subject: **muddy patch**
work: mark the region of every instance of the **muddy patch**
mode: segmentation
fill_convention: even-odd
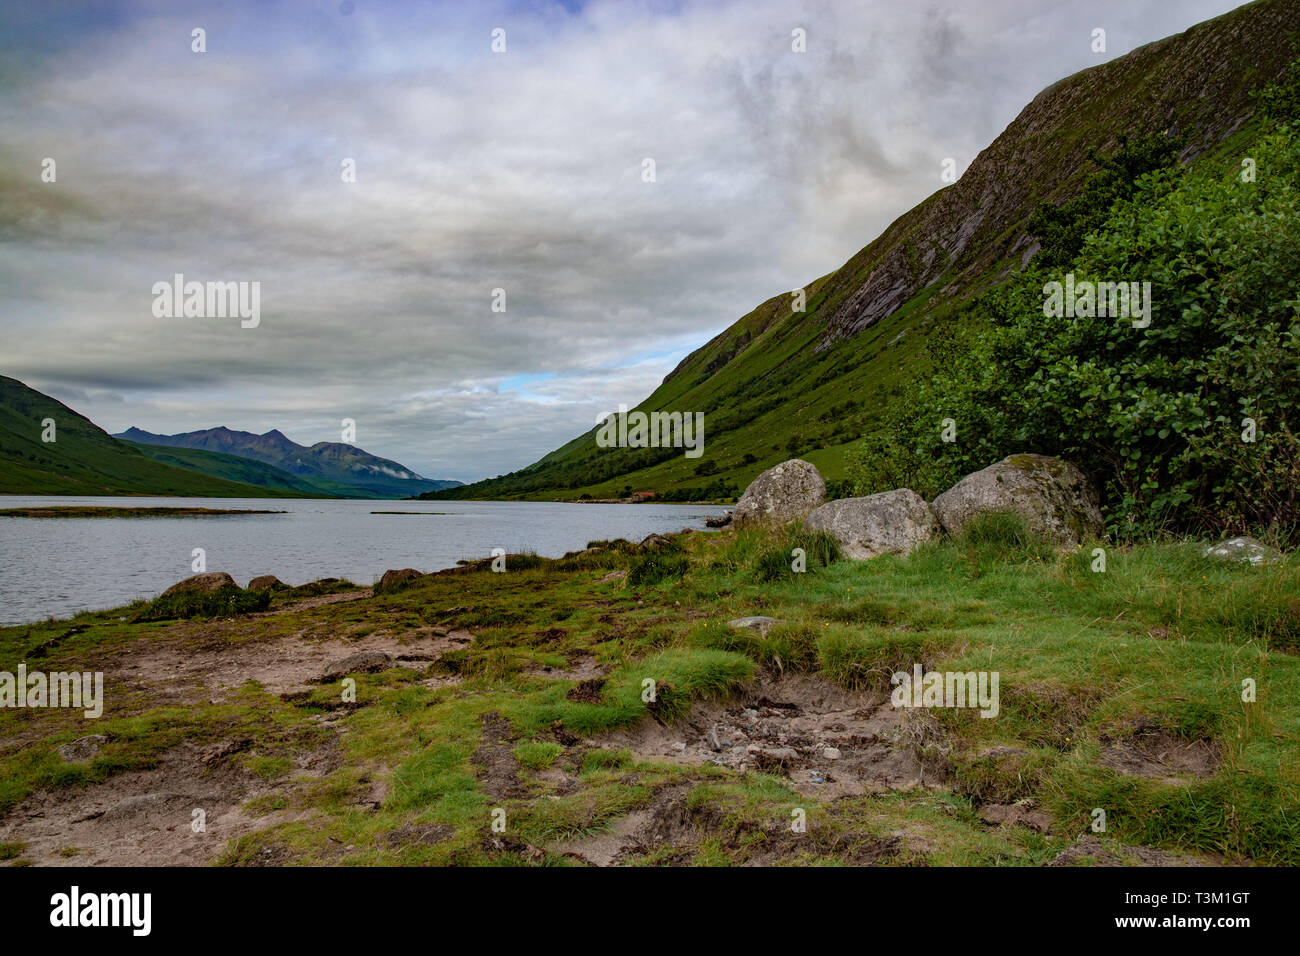
[[[1103,840],[1085,833],[1046,865],[1055,867],[1064,866],[1122,866],[1189,867],[1221,865],[1221,861],[1184,854],[1175,853],[1152,847],[1126,845],[1113,840]]]
[[[1131,733],[1102,737],[1100,763],[1122,774],[1157,779],[1176,784],[1184,783],[1186,777],[1201,778],[1211,776],[1218,768],[1221,758],[1219,750],[1212,741],[1204,738],[1191,740],[1178,736],[1158,727],[1151,720],[1141,719],[1133,724]]]
[[[984,823],[995,826],[1010,826],[1021,825],[1037,832],[1046,834],[1051,831],[1054,821],[1050,814],[1037,809],[1031,800],[1012,804],[986,804],[979,809],[978,816]]]
[[[603,689],[606,683],[606,678],[592,678],[580,681],[578,685],[566,692],[566,698],[572,701],[593,704],[600,704],[603,698]]]
[[[454,835],[456,828],[447,824],[417,825],[408,823],[380,837],[380,842],[391,849],[399,849],[412,846],[431,846],[443,841]]]
[[[310,639],[300,634],[265,640],[233,641],[218,637],[199,644],[178,641],[165,643],[135,642],[121,658],[106,670],[126,682],[137,684],[148,682],[154,692],[165,698],[203,696],[214,701],[250,680],[259,682],[273,695],[303,693],[324,676],[330,666],[344,659],[368,652],[386,654],[393,659],[392,666],[421,671],[445,652],[466,646],[474,640],[470,632],[420,627],[404,634],[400,643],[394,635],[378,632],[354,640],[337,637]],[[160,675],[167,680],[154,686]]]
[[[553,680],[567,680],[585,682],[605,677],[609,672],[609,668],[598,663],[596,659],[588,653],[576,652],[568,657],[568,668],[558,668],[545,665],[529,670],[530,675]]]
[[[941,784],[939,768],[923,759],[921,745],[927,734],[923,715],[894,708],[886,696],[846,691],[820,678],[800,675],[760,679],[734,701],[698,703],[684,720],[667,726],[647,717],[636,725],[586,742],[598,748],[630,750],[638,759],[689,764],[708,764],[783,775],[803,794],[823,798],[852,796],[871,791],[904,789]]]
[[[613,823],[607,831],[552,847],[554,852],[592,866],[621,866],[651,855],[659,865],[689,865],[704,841],[718,842],[738,855],[746,866],[772,866],[808,857],[836,859],[850,865],[873,865],[890,859],[902,852],[903,842],[898,836],[874,837],[869,834],[815,830],[797,833],[784,823],[729,822],[717,807],[693,806],[688,799],[693,783],[662,788],[649,805]]]
[[[33,794],[9,811],[0,827],[0,842],[26,843],[23,858],[39,865],[152,866],[190,866],[207,864],[225,848],[227,841],[287,820],[304,818],[309,814],[277,812],[258,817],[242,809],[248,800],[274,792],[276,785],[241,768],[230,757],[242,750],[237,741],[202,746],[186,742],[165,753],[156,769],[121,773],[94,787],[43,791]],[[338,763],[337,744],[332,741],[320,751],[302,755],[295,762],[299,775],[320,775]],[[194,822],[201,821],[204,827],[196,833]]]
[[[512,752],[514,736],[509,723],[496,710],[482,715],[483,727],[480,745],[471,758],[484,793],[494,800],[517,798],[525,796],[525,790],[520,781],[517,763]]]

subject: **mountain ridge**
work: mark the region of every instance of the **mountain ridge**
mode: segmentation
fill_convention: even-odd
[[[70,407],[10,377],[0,375],[0,473],[0,494],[126,495],[161,495],[218,497],[296,497],[294,492],[240,482],[154,460],[129,444],[116,439]]]
[[[259,435],[222,426],[171,435],[161,435],[132,426],[112,437],[142,445],[194,450],[239,457],[263,463],[297,478],[384,496],[410,497],[424,492],[459,486],[458,482],[425,478],[395,461],[376,456],[347,443],[322,441],[309,446],[299,445],[275,428]]]

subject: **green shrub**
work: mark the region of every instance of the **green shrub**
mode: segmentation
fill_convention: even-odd
[[[689,560],[681,553],[668,549],[647,553],[633,562],[626,579],[630,586],[654,585],[669,579],[683,576],[689,569]]]
[[[271,604],[271,591],[256,591],[227,587],[214,592],[202,592],[188,591],[159,597],[150,602],[136,619],[140,621],[226,616],[265,610]]]
[[[1053,556],[1054,550],[1051,544],[1030,530],[1021,516],[1011,511],[995,511],[976,515],[971,518],[956,537],[956,544],[971,553],[998,561],[1031,560],[1045,560]]]

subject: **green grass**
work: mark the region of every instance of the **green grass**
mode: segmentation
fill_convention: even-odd
[[[155,598],[136,616],[139,621],[153,621],[231,615],[265,610],[271,604],[272,592],[226,587],[214,592],[184,591]]]

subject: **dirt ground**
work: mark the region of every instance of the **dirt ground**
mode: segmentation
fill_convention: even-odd
[[[240,767],[231,757],[241,749],[238,740],[182,744],[164,753],[159,766],[149,771],[119,773],[96,785],[36,792],[14,807],[0,823],[0,842],[25,843],[24,858],[39,865],[201,865],[210,862],[232,838],[306,815],[278,811],[256,816],[243,808],[249,800],[276,792],[278,786]],[[441,653],[466,646],[475,639],[469,631],[432,627],[402,631],[402,640],[381,631],[357,638],[299,632],[273,638],[238,641],[205,639],[200,625],[197,640],[137,641],[104,661],[105,679],[144,690],[162,704],[202,699],[215,703],[251,679],[260,682],[271,694],[291,695],[309,690],[331,665],[365,650],[389,654],[393,664],[421,671]],[[341,758],[337,732],[321,748],[293,758],[293,777],[323,776],[339,766]],[[310,597],[255,617],[265,617],[371,596],[369,590]],[[362,800],[378,806],[386,785],[381,776]],[[453,677],[434,677],[425,682],[439,687],[458,680]],[[317,725],[329,732],[337,723],[323,715]],[[194,829],[196,810],[203,811],[203,830]],[[177,832],[190,835],[181,841],[173,837]]]
[[[927,773],[917,746],[924,728],[924,716],[894,708],[886,697],[845,691],[817,676],[789,675],[776,678],[761,677],[740,697],[729,702],[696,704],[687,720],[670,727],[646,717],[633,727],[593,739],[590,744],[607,749],[627,749],[638,758],[689,764],[712,764],[744,770],[756,770],[783,775],[798,792],[822,800],[871,792],[940,785],[938,772]]]
[[[39,865],[168,866],[204,865],[222,851],[229,840],[285,820],[300,818],[306,814],[272,813],[256,817],[242,808],[246,801],[274,790],[271,784],[221,758],[202,758],[221,749],[219,745],[203,748],[187,742],[165,753],[159,766],[151,771],[121,773],[96,786],[37,792],[12,809],[0,826],[0,841],[26,842],[24,857]],[[297,759],[295,769],[299,776],[321,776],[336,767],[339,759],[336,743]]]

